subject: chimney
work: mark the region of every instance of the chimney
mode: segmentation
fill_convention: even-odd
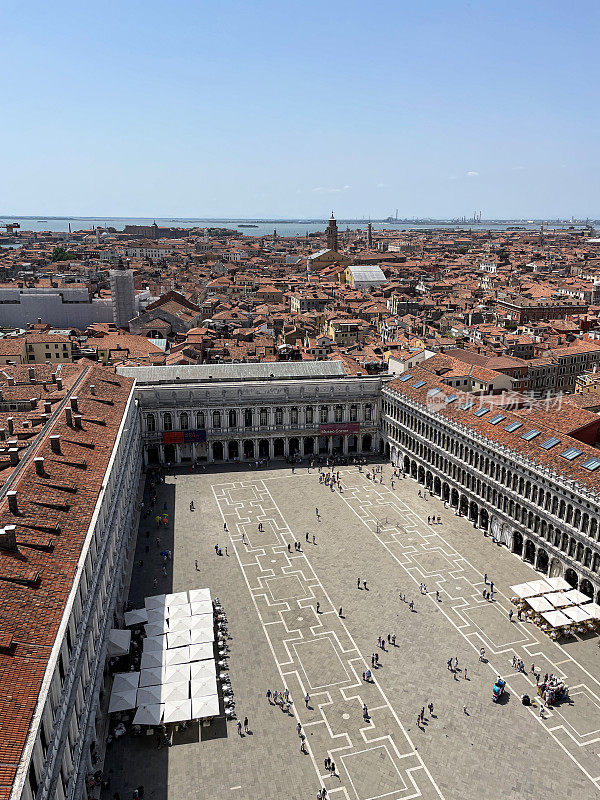
[[[52,410],[52,405],[50,401],[45,401],[44,404],[44,410],[45,414],[50,415]]]
[[[8,450],[11,466],[16,466],[19,462],[19,451],[17,447],[10,447]]]
[[[17,495],[17,491],[8,491],[6,496],[8,497],[9,511],[16,516],[19,512],[18,508]]]
[[[0,441],[5,441],[6,439],[6,429],[4,428],[0,428]]]
[[[62,390],[63,387],[61,378],[57,376],[56,381],[58,390]]]
[[[3,528],[0,528],[0,549],[7,550],[18,552],[18,549],[16,541],[16,525],[8,525]]]
[[[72,411],[78,412],[76,411],[80,410],[78,408],[78,397],[74,395],[71,399],[70,403]]]
[[[11,386],[15,386],[16,384],[16,380],[14,376],[12,375],[11,374],[8,378],[8,385]]]
[[[34,409],[37,407],[37,399],[35,398],[30,398],[31,409],[33,410]]]
[[[51,451],[54,453],[59,454],[61,453],[60,436],[58,435],[52,435],[48,438],[50,439]]]
[[[7,421],[8,429],[9,434],[12,435],[14,431],[14,418],[12,417],[8,417],[6,421]]]
[[[73,415],[72,410],[69,406],[65,408],[66,421],[67,425],[71,427],[72,427],[73,423]]]
[[[32,382],[36,381],[35,380],[35,368],[31,365],[28,369],[29,380]]]
[[[77,414],[73,416],[75,428],[80,429],[82,429],[82,415],[78,414]]]
[[[45,474],[44,461],[44,457],[34,457],[34,461],[36,473],[39,476],[44,476]]]
[[[51,380],[53,383],[56,382],[57,378],[57,376],[56,372],[53,372],[51,375]]]
[[[95,396],[96,394],[96,388],[94,384],[91,384],[89,388],[90,388],[90,392],[92,396]]]
[[[49,420],[49,415],[45,413],[44,413],[40,416],[42,423],[42,425],[45,425]]]

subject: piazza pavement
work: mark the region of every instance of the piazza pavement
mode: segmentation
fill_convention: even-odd
[[[126,800],[141,783],[149,800],[314,798],[323,785],[331,798],[407,800],[413,798],[459,800],[482,797],[501,800],[600,797],[600,694],[597,634],[558,646],[531,623],[508,620],[510,585],[540,577],[536,571],[434,498],[424,499],[412,478],[392,480],[391,466],[383,465],[383,484],[366,479],[371,467],[339,466],[343,492],[321,486],[316,468],[281,466],[256,470],[244,465],[170,475],[159,489],[157,509],[168,503],[170,527],[157,533],[149,519],[141,522],[130,596],[133,606],[141,605],[145,595],[208,586],[226,610],[231,635],[230,674],[239,719],[249,716],[250,734],[239,737],[234,723],[217,718],[209,728],[192,726],[175,734],[172,747],[157,750],[154,736],[124,737],[108,749],[104,774],[111,779],[106,799],[116,791]],[[572,701],[553,708],[540,720],[538,706],[524,707],[520,695],[536,696],[531,666],[565,677]],[[286,714],[266,700],[266,690],[290,689],[294,713]],[[493,704],[490,691],[498,673],[508,682],[504,702]],[[495,582],[494,602],[483,599],[484,572]],[[380,662],[371,684],[362,677],[376,651]],[[168,547],[174,551],[165,579],[159,552]],[[301,753],[296,727],[299,720],[306,735],[308,754]],[[513,654],[525,661],[525,674],[512,668]],[[336,763],[336,776],[323,769],[326,756]],[[447,659],[458,658],[459,670],[448,671]],[[430,515],[441,516],[442,524],[428,525]],[[228,548],[228,555],[216,556],[215,545]],[[414,602],[414,612],[400,598],[401,593]],[[417,725],[417,714],[425,706],[424,724]],[[376,646],[379,635],[386,639],[385,652]],[[387,646],[387,634],[396,635],[396,646]],[[487,662],[479,662],[479,648],[485,647]],[[369,588],[357,589],[357,578]]]

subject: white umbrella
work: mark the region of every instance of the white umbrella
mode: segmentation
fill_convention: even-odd
[[[108,712],[111,713],[132,709],[136,707],[136,697],[138,689],[130,689],[117,691],[113,688],[111,694]]]
[[[140,671],[130,671],[132,672],[120,673],[115,673],[113,681],[113,691],[120,691],[130,689],[137,689],[140,679]]]
[[[554,590],[569,590],[571,587],[569,583],[565,579],[561,577],[549,577],[544,579]]]
[[[194,615],[204,615],[213,613],[213,608],[212,603],[208,600],[201,601],[195,601],[191,603],[191,613]]]
[[[145,628],[145,632],[147,637],[161,635],[168,632],[169,628],[168,621],[164,621],[163,623],[153,624],[146,624]]]
[[[590,618],[600,619],[600,605],[594,602],[584,604],[582,607],[590,616]]]
[[[171,723],[181,721],[187,721],[192,719],[191,710],[191,700],[189,699],[166,702],[165,705],[163,719],[164,723]]]
[[[148,669],[157,668],[162,669],[166,662],[165,655],[168,651],[166,650],[157,650],[153,651],[142,653],[141,666],[142,669]]]
[[[164,661],[165,665],[170,666],[178,664],[182,664],[189,663],[190,659],[190,649],[188,645],[173,649],[168,649],[164,651]]]
[[[513,593],[520,598],[526,598],[534,595],[538,593],[534,587],[533,589],[529,583],[523,583],[510,587]]]
[[[564,609],[563,613],[575,622],[579,623],[594,617],[583,607],[574,606]]]
[[[182,617],[191,616],[192,611],[190,603],[174,606],[169,606],[168,611],[170,620],[177,619]]]
[[[145,605],[146,609],[159,608],[164,607],[166,603],[165,600],[166,595],[163,594],[159,595],[151,596],[145,598]]]
[[[214,650],[212,642],[203,642],[205,643],[194,644],[190,645],[189,652],[189,661],[191,662],[209,659],[214,659]]]
[[[142,687],[162,684],[164,681],[164,669],[160,666],[155,668],[141,669],[139,686]]]
[[[532,597],[525,600],[531,607],[534,611],[539,612],[549,611],[553,610],[553,607],[549,601],[544,597]]]
[[[191,644],[190,631],[186,630],[167,634],[167,639],[168,649],[172,649],[177,648]]]
[[[217,694],[213,694],[204,697],[192,699],[192,714],[194,719],[202,719],[208,717],[213,717],[219,715],[219,699]]]
[[[159,725],[162,719],[164,708],[164,704],[154,703],[155,704],[140,706],[137,710],[132,724],[145,725]]]
[[[571,624],[573,621],[560,611],[555,610],[548,612],[543,612],[542,617],[547,620],[552,627],[559,627]]]
[[[179,664],[165,667],[163,683],[179,683],[190,680],[190,664]]]
[[[173,606],[185,605],[185,604],[189,603],[189,600],[187,592],[177,592],[179,593],[167,594],[165,597],[165,604],[170,607]]]
[[[205,627],[194,627],[190,632],[191,645],[192,644],[212,643],[215,639],[214,629],[210,629]]]
[[[154,704],[164,702],[163,692],[164,686],[163,684],[158,684],[137,689],[137,706],[145,706]]]
[[[216,666],[214,660],[206,660],[204,661],[193,662],[189,665],[190,669],[190,676],[192,681],[205,679],[211,677],[216,679]]]
[[[569,591],[565,592],[565,597],[569,599],[572,603],[579,604],[588,602],[592,599],[580,591],[576,589],[572,589]]]
[[[144,623],[148,621],[147,618],[147,611],[144,607],[140,609],[136,609],[128,612],[125,612],[124,617],[124,621],[127,626]]]
[[[167,648],[167,642],[166,635],[162,634],[157,636],[150,636],[143,639],[143,652],[150,652],[155,651],[162,650]]]
[[[116,656],[125,655],[129,653],[131,641],[131,631],[122,629],[112,629],[109,633],[107,647],[107,654],[110,656]]]
[[[189,680],[184,682],[172,683],[167,683],[163,685],[163,696],[165,702],[185,700],[190,698],[190,684]]]
[[[169,622],[169,632],[185,631],[189,631],[191,627],[193,618],[190,614],[185,616],[175,618],[171,618]]]
[[[541,594],[551,591],[553,587],[544,580],[540,579],[541,580],[530,581],[529,584],[530,587],[535,590],[536,594]]]
[[[565,606],[572,605],[571,601],[567,598],[563,592],[555,592],[544,595],[545,599],[549,601],[554,608],[560,608]]]
[[[159,608],[148,609],[147,613],[147,622],[152,625],[158,625],[162,626],[168,619],[168,609],[166,606]]]
[[[209,588],[203,588],[199,589],[193,589],[188,591],[190,602],[201,601],[211,601],[211,593]]]
[[[217,687],[216,678],[213,676],[206,676],[203,678],[199,678],[191,681],[190,687],[191,699],[197,698],[211,694],[217,694]]]

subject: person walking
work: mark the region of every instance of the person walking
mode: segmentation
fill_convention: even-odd
[[[309,706],[310,701],[310,697],[308,693],[307,692],[304,698],[306,708],[310,707]]]
[[[238,720],[237,725],[238,734],[241,736],[242,734],[242,722]]]
[[[339,609],[338,615],[341,619],[343,616],[343,609],[341,606]]]
[[[249,727],[249,721],[247,715],[244,719],[244,724],[243,722],[244,728],[244,732],[247,733],[248,733]]]
[[[268,689],[266,693],[266,697],[270,705],[271,703],[272,705],[272,694],[270,689]]]
[[[316,606],[316,613],[319,614],[320,612],[320,603],[321,602],[317,601]]]

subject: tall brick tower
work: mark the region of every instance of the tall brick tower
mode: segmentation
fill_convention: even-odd
[[[331,250],[338,251],[338,234],[337,223],[334,217],[333,210],[331,217],[329,221],[328,227],[326,232],[327,236],[327,248]]]

